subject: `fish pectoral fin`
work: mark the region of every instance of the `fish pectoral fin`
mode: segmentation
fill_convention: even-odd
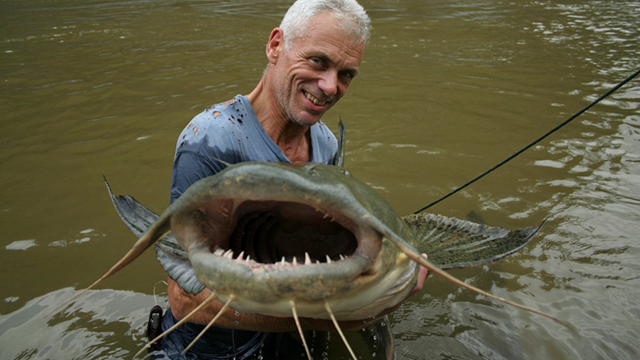
[[[158,219],[158,215],[141,204],[134,198],[128,195],[114,195],[106,178],[103,174],[104,181],[113,204],[117,213],[125,224],[138,238]],[[169,233],[157,242],[157,246],[161,247],[165,251],[176,255],[183,258],[188,258],[187,253],[179,244],[173,235]]]
[[[461,268],[480,265],[498,260],[517,251],[526,245],[543,225],[514,230],[509,230],[502,228],[489,226],[445,216],[426,213],[414,215],[409,215],[402,218],[412,231],[416,240],[416,244],[420,251],[428,254],[430,262],[443,269]]]
[[[105,176],[103,175],[104,181],[113,204],[118,214],[127,227],[139,238],[157,219],[158,215],[153,212],[137,201],[132,197],[128,195],[114,195],[108,182],[107,181]]]
[[[171,233],[167,233],[160,240],[156,242],[156,257],[167,274],[186,292],[194,295],[199,293],[205,288],[196,279],[195,272],[188,259],[188,255]],[[138,237],[142,236],[146,230],[152,226],[157,220],[159,216],[147,208],[132,197],[128,195],[114,195],[106,178],[103,174],[103,178],[114,207],[119,216],[128,228]]]
[[[171,279],[175,281],[180,288],[189,294],[196,295],[202,291],[205,287],[197,280],[195,270],[188,258],[184,258],[175,254],[173,251],[168,251],[158,243],[155,248],[156,252],[156,257],[160,263],[163,269]]]

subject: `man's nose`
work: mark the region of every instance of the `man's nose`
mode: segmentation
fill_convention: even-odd
[[[338,92],[338,85],[339,83],[337,71],[326,71],[320,78],[318,82],[319,87],[327,97],[331,97],[335,96]]]

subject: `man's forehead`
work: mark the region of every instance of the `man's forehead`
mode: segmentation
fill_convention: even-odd
[[[350,46],[355,46],[363,41],[357,37],[353,32],[349,30],[350,26],[358,26],[350,20],[349,20],[338,17],[329,12],[323,12],[315,15],[309,19],[304,31],[298,39],[293,39],[296,41],[306,37],[314,38],[321,37],[328,37],[333,38],[341,42],[350,44]]]
[[[352,34],[344,30],[342,26],[336,21],[329,18],[328,22],[324,22],[326,17],[317,18],[324,14],[319,14],[311,19],[315,21],[309,24],[306,33],[297,38],[293,39],[293,48],[300,50],[307,56],[313,56],[322,57],[333,62],[341,62],[346,61],[350,67],[358,67],[362,59],[364,51],[364,43],[353,38]]]

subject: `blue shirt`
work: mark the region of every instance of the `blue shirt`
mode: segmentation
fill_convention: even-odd
[[[266,132],[258,120],[248,99],[240,94],[232,99],[224,103],[217,104],[201,113],[192,119],[179,136],[177,143],[172,175],[171,188],[171,202],[178,198],[190,185],[201,179],[216,174],[227,166],[218,159],[231,164],[248,161],[285,162],[291,162]],[[320,163],[331,164],[337,151],[337,141],[335,137],[325,124],[320,121],[314,125],[310,127],[310,161]]]

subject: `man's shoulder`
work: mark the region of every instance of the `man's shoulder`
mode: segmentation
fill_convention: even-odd
[[[213,116],[226,116],[230,117],[236,113],[241,112],[244,108],[244,96],[238,95],[233,98],[229,100],[219,103],[215,104],[205,111],[211,111]]]
[[[223,126],[227,124],[236,125],[238,121],[237,120],[238,115],[243,109],[241,96],[238,96],[230,100],[216,104],[205,110],[193,118],[192,123],[197,122],[202,126],[207,123],[217,123],[221,122]]]
[[[233,106],[237,100],[235,98],[226,102],[214,105],[195,116],[187,125],[183,130],[179,137],[177,147],[177,151],[183,151],[202,152],[203,149],[214,147],[221,149],[225,149],[234,146],[237,142],[239,134],[238,123],[236,116],[237,111]]]
[[[328,126],[321,121],[319,121],[311,128],[315,128],[317,140],[325,146],[332,148],[337,148],[337,140],[335,136],[332,131],[328,127]]]

